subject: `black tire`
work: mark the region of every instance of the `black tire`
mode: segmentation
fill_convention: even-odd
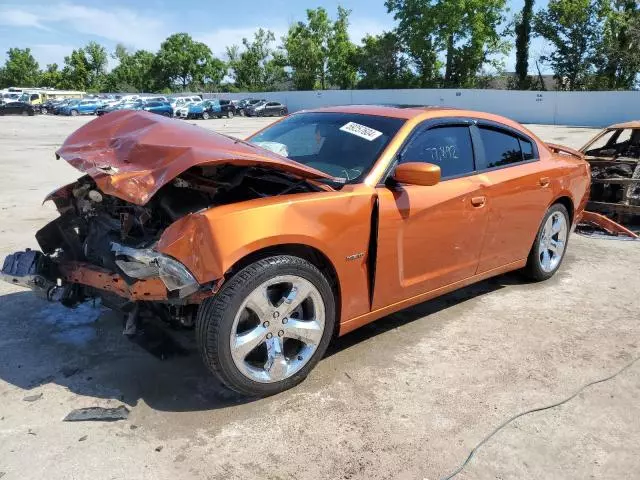
[[[570,225],[570,219],[569,214],[565,206],[557,202],[549,208],[543,218],[537,233],[528,257],[527,263],[523,271],[526,277],[534,281],[543,281],[552,277],[559,269],[564,259],[569,238]],[[542,267],[540,256],[540,243],[542,240],[544,226],[548,219],[557,212],[564,216],[567,227],[567,237],[564,243],[562,254],[558,263],[551,271],[545,271]]]
[[[48,111],[46,107],[42,107],[44,108],[41,108],[41,114],[45,115],[49,112]]]
[[[241,117],[245,117],[246,115],[245,110],[243,109],[241,109],[239,113]]]
[[[70,115],[72,116],[76,116],[80,113],[76,110],[74,109],[70,111]]]
[[[202,114],[202,119],[204,120],[208,120],[210,117],[209,113],[205,111]]]
[[[231,110],[228,110],[226,113],[226,117],[229,119],[233,118],[234,114]]]
[[[196,325],[196,335],[199,350],[205,364],[216,377],[230,389],[247,396],[256,397],[269,396],[291,388],[303,381],[325,353],[333,335],[335,323],[335,301],[332,289],[327,279],[314,265],[299,257],[280,255],[265,258],[257,261],[244,268],[227,281],[215,296],[207,299],[201,304],[198,310]],[[234,363],[231,352],[230,339],[235,316],[245,298],[261,284],[278,275],[295,275],[311,282],[318,290],[323,300],[325,311],[325,324],[323,334],[317,348],[309,360],[298,372],[283,380],[271,383],[262,383],[252,380],[243,374]]]
[[[285,110],[283,109],[281,109],[279,113],[280,116],[285,116],[286,114]]]

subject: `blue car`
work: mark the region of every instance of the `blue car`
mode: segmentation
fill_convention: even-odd
[[[136,109],[141,109],[153,113],[168,117],[173,117],[173,109],[171,105],[167,102],[162,102],[158,101],[156,102],[148,102]]]
[[[206,100],[195,104],[189,105],[186,117],[192,119],[201,118],[206,120],[214,116],[220,118],[222,117],[222,109],[220,103],[217,99],[212,100]]]
[[[65,106],[61,109],[60,114],[65,115],[73,116],[82,115],[94,115],[97,109],[102,106],[102,102],[98,100],[76,100],[71,102]]]

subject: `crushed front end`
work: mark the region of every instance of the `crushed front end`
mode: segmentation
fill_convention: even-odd
[[[30,288],[51,301],[59,301],[70,307],[93,298],[100,298],[105,306],[127,313],[150,309],[158,316],[172,323],[192,326],[198,303],[214,292],[215,284],[200,285],[188,269],[177,260],[154,250],[155,245],[166,227],[185,214],[208,205],[208,199],[197,195],[179,195],[174,187],[164,188],[155,199],[142,207],[102,193],[91,178],[87,176],[75,183],[58,190],[46,199],[54,201],[60,216],[37,232],[36,237],[42,251],[27,250],[6,256],[2,270],[2,278],[9,283]]]

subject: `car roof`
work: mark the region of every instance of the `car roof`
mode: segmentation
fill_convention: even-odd
[[[634,120],[636,121],[632,121],[615,124],[608,127],[606,128],[609,129],[636,129],[640,128],[640,120]]]
[[[335,113],[344,113],[361,114],[404,119],[419,122],[431,119],[447,117],[465,117],[486,120],[496,122],[515,129],[526,134],[530,137],[537,140],[538,143],[543,143],[535,134],[525,127],[515,121],[505,117],[485,112],[461,109],[443,106],[388,105],[346,105],[342,106],[325,107],[301,111],[296,113],[322,112]]]

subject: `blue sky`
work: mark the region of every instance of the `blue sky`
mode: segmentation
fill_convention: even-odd
[[[323,5],[333,16],[339,4],[352,10],[350,32],[352,40],[358,43],[366,33],[375,34],[394,28],[394,19],[386,11],[383,0],[235,0],[231,2],[199,0],[153,0],[125,1],[71,0],[59,2],[55,0],[0,0],[0,59],[10,47],[29,47],[42,67],[54,61],[60,65],[73,48],[81,47],[93,39],[112,51],[117,43],[122,43],[131,48],[157,51],[162,40],[172,33],[186,32],[209,45],[214,54],[223,57],[226,45],[239,44],[243,37],[250,37],[258,27],[271,29],[279,39],[293,22],[304,19],[306,9]],[[532,46],[532,55],[539,55],[545,48],[543,41],[535,40]],[[511,12],[522,9],[522,0],[508,1]],[[513,70],[514,57],[513,51],[507,61],[507,70]],[[536,8],[541,8],[548,0],[538,0]]]

